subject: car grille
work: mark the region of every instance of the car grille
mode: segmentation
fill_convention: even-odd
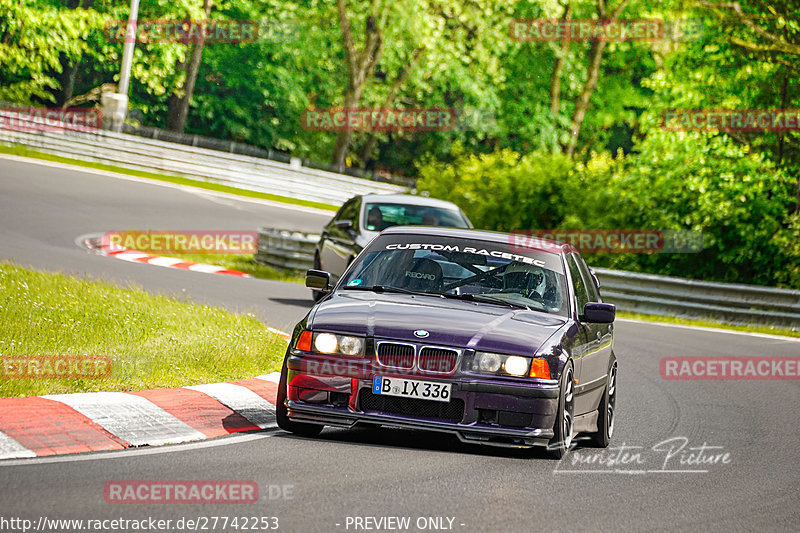
[[[449,373],[455,369],[458,354],[455,350],[427,347],[423,347],[420,353],[419,360],[419,368],[424,371]]]
[[[384,342],[378,342],[378,359],[381,365],[407,369],[412,369],[414,362],[415,349],[413,345]]]
[[[449,402],[444,402],[396,397],[373,394],[370,389],[364,388],[359,392],[359,408],[363,411],[377,411],[385,413],[398,414],[414,417],[448,421],[456,423],[462,421],[464,414],[464,401],[455,397]]]

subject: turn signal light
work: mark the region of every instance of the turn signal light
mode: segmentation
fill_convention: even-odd
[[[549,379],[551,378],[548,364],[546,360],[542,358],[533,358],[531,364],[531,368],[530,372],[529,377],[536,378]]]
[[[300,351],[312,351],[312,332],[309,330],[305,330],[300,335],[296,344],[296,349]]]

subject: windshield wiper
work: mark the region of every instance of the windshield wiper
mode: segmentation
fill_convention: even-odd
[[[469,301],[476,301],[485,302],[512,308],[519,308],[533,310],[525,304],[510,302],[504,298],[495,296],[491,294],[457,294],[423,291],[415,291],[398,287],[382,285],[374,285],[372,286],[361,286],[343,287],[343,290],[355,290],[370,291],[378,293],[397,293],[430,296]]]
[[[431,294],[440,296],[451,299],[455,299],[464,301],[483,302],[495,304],[513,308],[524,308],[530,310],[528,306],[521,304],[515,304],[504,299],[500,298],[493,298],[492,295],[467,293],[468,294],[437,293],[429,293]]]
[[[380,293],[386,292],[395,293],[399,293],[417,295],[422,295],[435,296],[440,294],[436,293],[421,291],[414,291],[402,288],[392,286],[380,285],[373,285],[364,287],[360,286],[344,287],[341,289],[346,290],[357,290],[370,291]]]
[[[517,308],[523,308],[529,310],[533,310],[528,305],[520,303],[511,302],[501,296],[497,296],[492,294],[472,294],[463,296],[471,296],[471,300],[477,301],[481,301],[490,303],[494,303],[510,307]]]

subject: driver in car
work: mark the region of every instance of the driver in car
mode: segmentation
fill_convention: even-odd
[[[367,229],[375,231],[381,231],[384,229],[383,218],[382,212],[378,206],[374,206],[368,211],[367,222]]]
[[[538,290],[544,279],[543,273],[540,267],[518,263],[513,263],[505,269],[502,276],[503,282],[503,288],[502,292],[511,292],[518,293],[530,299],[543,300],[542,294]]]

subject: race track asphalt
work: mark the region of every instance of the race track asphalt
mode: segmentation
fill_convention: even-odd
[[[430,517],[446,517],[442,524],[460,532],[551,531],[797,531],[800,527],[800,469],[795,445],[800,431],[800,381],[665,381],[659,374],[659,360],[666,356],[800,356],[800,341],[626,321],[617,322],[615,348],[619,363],[618,417],[612,452],[580,447],[558,463],[538,453],[461,444],[455,437],[389,428],[325,431],[318,439],[305,439],[274,431],[227,437],[197,444],[4,462],[0,466],[0,530],[5,518],[128,519],[173,519],[202,517],[271,516],[279,518],[280,531],[367,531],[364,517],[410,517],[411,531],[432,531]],[[41,269],[86,275],[222,306],[238,312],[253,312],[269,325],[288,330],[312,305],[306,289],[300,285],[188,272],[126,262],[87,253],[74,243],[80,235],[115,229],[255,229],[263,224],[315,232],[330,215],[292,207],[242,201],[195,191],[28,162],[0,159],[0,258]],[[175,480],[253,480],[259,484],[262,499],[251,505],[123,505],[106,503],[102,492],[106,482],[116,480]],[[727,463],[697,465],[688,462],[688,448],[718,446],[704,455],[729,453]],[[623,459],[622,445],[633,460],[609,465],[610,458]],[[289,495],[277,497],[274,486],[291,487]]]

